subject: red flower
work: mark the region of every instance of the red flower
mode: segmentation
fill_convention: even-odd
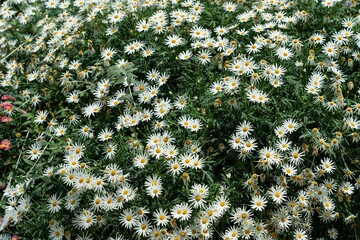
[[[5,102],[1,104],[3,108],[7,111],[11,111],[13,109],[13,105],[9,103]]]
[[[11,147],[11,141],[9,139],[5,139],[1,141],[0,144],[0,149],[5,149],[3,150],[8,151]]]
[[[3,95],[1,98],[1,100],[15,100],[15,98],[10,95]]]
[[[0,122],[4,122],[4,123],[12,121],[11,120],[11,118],[6,116],[0,116]]]

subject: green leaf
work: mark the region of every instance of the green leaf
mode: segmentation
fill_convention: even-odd
[[[23,158],[23,159],[25,163],[26,163],[31,166],[35,165],[34,164],[34,162],[33,162],[26,157]]]

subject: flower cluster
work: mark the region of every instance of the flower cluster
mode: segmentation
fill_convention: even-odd
[[[248,1],[144,0],[34,1],[7,0],[0,4],[0,90],[9,94],[2,96],[0,106],[0,166],[3,173],[0,180],[5,185],[1,191],[0,224],[0,239],[10,239],[12,232],[25,239],[107,239],[112,240],[135,239],[320,239],[324,238],[334,239],[355,236],[359,222],[356,213],[360,206],[354,199],[359,198],[360,178],[359,160],[360,96],[360,20],[357,1],[339,0],[274,1],[270,0]]]
[[[0,110],[0,123],[7,123],[11,121],[12,120],[10,116],[12,115],[14,106],[12,106],[14,105],[10,102],[15,100],[15,98],[10,95],[4,95],[1,97]],[[8,151],[11,147],[11,141],[8,139],[3,139],[0,143],[0,149],[3,150]]]

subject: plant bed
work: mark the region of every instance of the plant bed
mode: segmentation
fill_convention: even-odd
[[[357,2],[336,0],[272,1],[119,0],[59,1],[11,0],[2,2],[0,9],[0,200],[0,239],[117,239],[356,239],[359,234],[358,220],[360,175],[359,171],[360,85],[360,20]]]

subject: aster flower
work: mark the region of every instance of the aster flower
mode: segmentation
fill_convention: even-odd
[[[354,186],[349,182],[342,182],[342,185],[340,186],[340,190],[345,193],[349,195],[352,195],[354,191]]]
[[[296,120],[290,119],[286,119],[288,120],[284,121],[283,126],[285,129],[287,133],[291,133],[295,131],[299,128],[299,124]]]
[[[240,208],[236,208],[231,214],[231,220],[236,223],[240,223],[249,219],[251,219],[251,218],[253,214],[250,210],[246,210],[246,208],[244,207]]]
[[[105,158],[110,159],[112,159],[116,154],[117,149],[117,145],[114,143],[110,143],[106,145],[105,148],[104,152],[105,156]]]
[[[238,134],[243,138],[249,137],[250,136],[252,131],[254,130],[253,126],[251,122],[249,122],[245,121],[241,123],[236,129],[236,133]]]
[[[113,23],[118,23],[122,21],[126,15],[125,12],[121,11],[116,11],[112,12],[112,13],[108,15],[108,20],[109,22],[115,24]]]
[[[151,196],[152,198],[160,196],[160,195],[162,191],[162,184],[161,177],[160,177],[153,175],[154,176],[150,177],[147,178],[145,183],[147,194]]]
[[[101,58],[102,56],[103,60],[108,61],[110,61],[116,53],[117,52],[113,49],[111,48],[107,48],[101,52]]]
[[[223,4],[223,7],[226,12],[232,12],[236,11],[237,5],[234,5],[236,4],[229,2],[227,2]]]
[[[64,234],[64,227],[62,226],[56,225],[58,226],[55,226],[50,229],[49,236],[52,239],[57,240],[61,240],[63,238]],[[14,237],[11,238],[14,239]]]
[[[201,124],[200,120],[196,119],[192,119],[189,125],[190,125],[189,128],[191,132],[195,132],[199,131],[202,127],[202,122]]]
[[[113,131],[108,129],[109,128],[106,128],[102,130],[98,135],[98,139],[101,141],[106,141],[112,139],[112,135],[115,133]]]
[[[253,196],[251,202],[251,208],[258,211],[261,211],[265,209],[267,202],[267,200],[262,196]]]
[[[278,57],[282,60],[289,60],[293,55],[293,53],[291,52],[292,51],[284,47],[279,47],[281,48],[278,48],[276,52]]]
[[[33,105],[33,106],[37,106],[40,102],[40,96],[38,95],[34,95],[31,99],[31,101]]]
[[[61,125],[55,128],[55,136],[62,136],[66,134],[66,132],[67,128],[63,125]]]
[[[157,226],[165,226],[169,223],[169,219],[170,217],[167,212],[167,211],[162,208],[160,208],[155,211],[154,211],[153,215],[154,221],[155,221]]]
[[[139,222],[134,211],[133,210],[125,209],[120,216],[120,222],[125,228],[130,229],[136,226]]]
[[[203,50],[199,53],[197,58],[200,62],[201,64],[205,64],[210,62],[210,59],[211,55],[209,51],[204,49],[205,50]]]
[[[299,240],[307,240],[308,238],[308,236],[304,230],[300,229],[296,229],[294,235],[294,239]]]
[[[286,190],[282,187],[276,186],[272,186],[269,190],[269,194],[271,198],[275,203],[280,204],[284,201],[285,201],[286,194]]]
[[[147,47],[143,49],[142,52],[142,56],[145,57],[145,58],[150,56],[154,54],[155,50],[155,49],[151,47]]]
[[[171,35],[166,38],[165,45],[166,45],[170,48],[172,48],[183,44],[184,40],[180,37],[179,36],[174,34],[175,35]]]
[[[136,233],[140,236],[144,236],[142,237],[148,236],[151,231],[151,225],[149,221],[145,218],[140,218],[138,223],[135,228]]]
[[[254,151],[256,149],[257,145],[255,138],[249,138],[244,141],[243,142],[241,145],[242,150],[246,151],[247,152]]]
[[[284,173],[289,176],[293,176],[297,173],[297,169],[291,164],[287,164],[283,165],[282,169],[283,173]]]
[[[70,62],[69,67],[70,70],[76,70],[80,67],[81,63],[79,60],[74,60]]]
[[[40,158],[43,153],[43,150],[40,149],[42,148],[39,144],[35,143],[36,144],[32,144],[27,152],[29,155],[30,160],[36,160]]]
[[[178,58],[181,60],[187,60],[191,58],[192,56],[192,52],[189,50],[188,50],[181,52],[178,56]]]
[[[52,213],[59,212],[61,208],[60,204],[62,203],[62,202],[59,197],[55,196],[57,195],[52,195],[48,200],[47,210]]]
[[[329,158],[325,158],[321,160],[321,166],[327,174],[328,173],[332,173],[336,168],[335,163]]]
[[[189,219],[191,216],[192,211],[193,211],[191,207],[186,203],[181,203],[183,204],[178,204],[174,206],[171,210],[171,215],[176,219],[180,219],[181,221],[185,221]]]
[[[85,117],[88,117],[93,116],[101,110],[101,106],[100,103],[96,102],[88,105],[84,108],[83,108],[82,112]]]
[[[87,229],[91,227],[91,226],[95,224],[95,216],[91,211],[87,210],[83,210],[82,212],[77,214],[73,220],[74,225],[79,229]]]
[[[224,83],[219,81],[217,82],[212,83],[212,85],[210,87],[210,92],[214,94],[214,95],[218,93],[223,91],[225,87]]]

